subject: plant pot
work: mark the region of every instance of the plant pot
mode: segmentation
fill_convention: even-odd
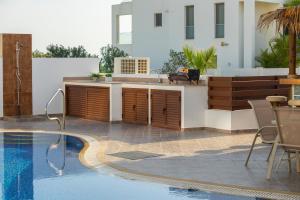
[[[112,82],[112,77],[105,77],[105,82]]]
[[[92,80],[96,82],[99,80],[98,77],[91,77]]]

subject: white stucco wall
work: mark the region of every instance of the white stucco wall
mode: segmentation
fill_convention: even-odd
[[[88,76],[92,72],[98,72],[99,60],[98,58],[34,58],[32,67],[33,105],[33,114],[35,115],[44,114],[45,105],[58,88],[61,88],[63,85],[63,77]],[[50,108],[50,113],[61,113],[62,109],[61,99],[56,99],[58,100],[54,101]]]
[[[255,6],[255,10],[248,12],[248,9],[244,9],[244,5],[251,5],[251,0],[247,0],[247,4],[239,0],[200,0],[202,1],[192,0],[132,0],[132,2],[112,6],[112,43],[136,57],[151,57],[151,68],[161,68],[162,64],[168,60],[169,49],[181,50],[184,45],[189,45],[199,49],[207,48],[211,46],[216,46],[218,57],[218,67],[226,69],[238,68],[243,67],[245,63],[251,64],[250,68],[255,66],[254,58],[260,52],[260,48],[268,48],[267,42],[276,34],[273,27],[269,31],[263,32],[256,31],[257,20],[261,14],[278,8],[284,0],[264,0],[256,1]],[[133,41],[132,45],[119,45],[117,42],[117,16],[123,14],[132,14],[132,23],[133,31],[132,33]],[[225,2],[225,39],[215,39],[215,3]],[[195,39],[191,40],[185,40],[185,6],[194,4],[195,14]],[[163,27],[154,27],[154,13],[163,13]],[[221,42],[225,42],[229,46],[221,46]],[[245,52],[247,55],[244,63],[244,56]],[[250,48],[252,49],[244,49],[245,45]],[[252,24],[249,29],[249,24]]]

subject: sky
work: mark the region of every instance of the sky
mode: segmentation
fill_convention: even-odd
[[[65,46],[74,46],[83,45],[91,54],[99,54],[100,49],[101,47],[111,43],[111,5],[116,4],[121,2],[121,0],[0,0],[0,33],[28,33],[33,35],[33,50],[37,49],[41,51],[46,51],[46,46],[50,44],[61,44]]]

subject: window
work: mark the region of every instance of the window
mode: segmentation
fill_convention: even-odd
[[[194,39],[194,6],[186,6],[185,9],[185,38],[188,39]]]
[[[162,13],[156,13],[155,16],[155,27],[162,27]]]
[[[121,44],[131,44],[132,42],[132,15],[120,15],[118,18],[118,43]]]
[[[217,5],[216,3],[215,14],[216,12],[215,21],[215,37],[218,38],[224,38],[224,3],[218,3]]]

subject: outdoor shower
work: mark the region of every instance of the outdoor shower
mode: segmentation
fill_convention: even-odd
[[[21,86],[22,80],[21,82],[20,66],[20,54],[21,48],[24,46],[19,42],[20,41],[16,42],[16,74],[17,90],[17,115],[20,115],[20,94]]]

